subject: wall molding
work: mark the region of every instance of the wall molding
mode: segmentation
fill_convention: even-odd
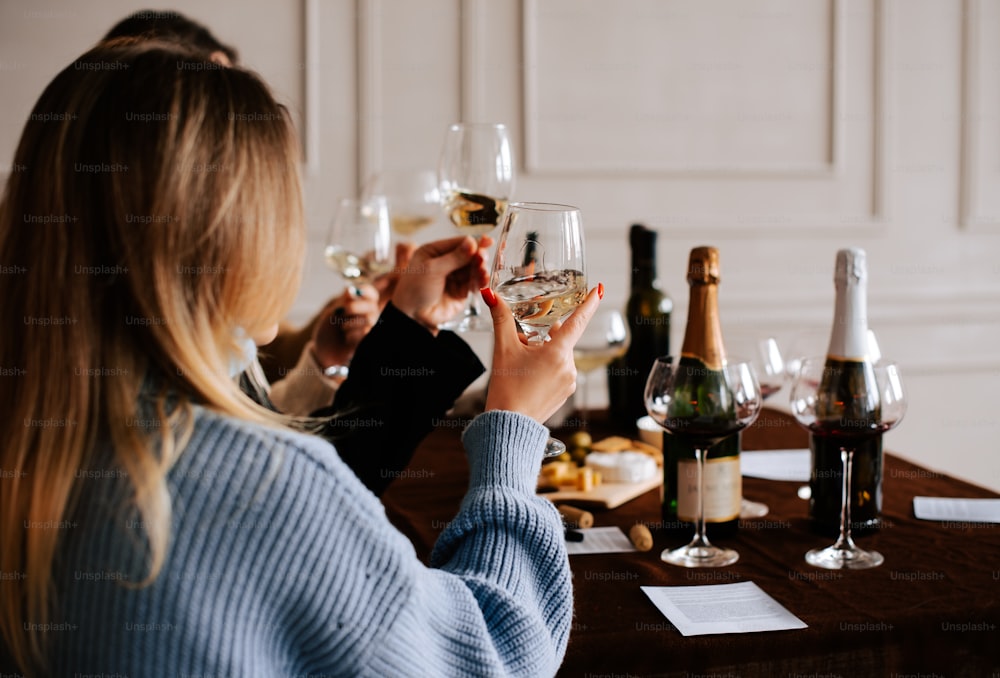
[[[981,47],[983,40],[983,30],[980,18],[982,11],[982,0],[963,0],[963,38],[962,71],[961,158],[959,176],[960,193],[959,206],[959,223],[962,228],[971,231],[1000,231],[1000,216],[983,214],[981,198],[986,191],[986,179],[982,171],[982,147],[980,115],[982,90],[984,86],[982,71]]]
[[[537,46],[540,32],[536,16],[544,0],[522,0],[523,62],[522,92],[523,102],[523,126],[527,151],[524,163],[526,174],[545,176],[558,175],[624,175],[656,178],[701,179],[763,178],[768,179],[830,179],[841,175],[844,168],[844,103],[846,60],[846,0],[831,0],[830,41],[830,103],[827,113],[830,122],[827,134],[828,160],[815,164],[756,164],[696,167],[681,165],[642,169],[604,165],[597,167],[585,167],[578,164],[564,165],[544,161],[539,155],[540,141],[537,122],[539,109],[538,100],[539,83]],[[878,60],[877,69],[885,62]],[[878,35],[879,43],[884,36]]]
[[[303,106],[303,126],[302,139],[304,159],[303,164],[305,173],[308,178],[317,178],[321,170],[321,151],[320,134],[321,104],[320,51],[321,47],[320,0],[304,0],[303,13],[303,61],[304,65],[302,82],[304,99]]]

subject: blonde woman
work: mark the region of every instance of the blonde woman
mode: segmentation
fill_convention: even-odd
[[[573,390],[572,346],[598,304],[598,290],[544,347],[523,345],[506,306],[486,293],[496,324],[494,371],[485,413],[471,423],[463,436],[471,467],[468,496],[435,548],[430,569],[419,562],[407,540],[390,526],[379,503],[324,440],[290,431],[280,416],[252,402],[230,377],[248,338],[266,339],[290,305],[299,283],[304,233],[295,140],[287,115],[256,76],[238,69],[217,69],[177,46],[149,42],[98,46],[67,67],[47,86],[25,128],[0,208],[0,319],[6,333],[0,347],[0,569],[0,672],[33,675],[543,675],[555,673],[565,650],[572,610],[570,577],[558,513],[533,491],[549,417]],[[431,334],[439,316],[486,276],[482,256],[471,239],[456,238],[420,248],[392,294],[391,310]]]

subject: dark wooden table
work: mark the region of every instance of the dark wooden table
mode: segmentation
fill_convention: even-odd
[[[659,493],[655,489],[612,511],[595,511],[595,526],[617,525],[626,530],[638,520],[652,526],[655,545],[650,552],[573,556],[575,614],[570,643],[560,676],[717,676],[897,676],[968,676],[1000,678],[1000,525],[945,523],[916,520],[911,509],[913,496],[996,497],[997,493],[924,469],[887,452],[884,470],[884,526],[877,534],[858,539],[861,546],[878,550],[886,557],[882,567],[864,571],[829,571],[811,567],[802,559],[807,550],[830,543],[809,530],[806,517],[807,503],[796,495],[800,484],[744,478],[744,497],[767,503],[771,510],[765,518],[742,521],[738,535],[722,542],[740,552],[740,560],[729,568],[687,569],[662,563],[660,551],[682,545],[687,539],[656,529],[660,516]],[[466,487],[467,466],[459,438],[464,421],[446,421],[423,442],[407,472],[383,495],[388,514],[425,559],[438,535],[456,511]],[[645,585],[691,586],[752,581],[808,624],[807,630],[683,637],[638,588]],[[744,450],[806,447],[806,435],[788,415],[767,409],[744,436]],[[595,436],[609,431],[599,415],[594,418]]]

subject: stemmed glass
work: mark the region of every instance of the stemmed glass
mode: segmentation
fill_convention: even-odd
[[[881,435],[899,424],[906,412],[906,400],[897,364],[889,362],[872,367],[874,381],[858,379],[852,393],[837,393],[838,401],[848,396],[856,401],[867,401],[873,403],[872,416],[864,419],[847,419],[844,412],[829,412],[820,418],[817,412],[817,404],[821,399],[819,391],[825,365],[824,358],[809,358],[803,360],[793,383],[791,394],[791,410],[798,423],[815,435],[832,438],[839,444],[842,466],[842,494],[839,536],[834,544],[825,548],[810,550],[804,557],[809,564],[826,569],[865,569],[880,566],[885,558],[876,551],[866,551],[856,546],[851,535],[851,506],[853,461],[856,445],[863,440]]]
[[[583,302],[587,291],[581,211],[571,206],[546,203],[511,203],[505,211],[491,274],[491,289],[507,303],[529,343],[541,344],[547,340],[552,326],[569,315]],[[561,441],[549,437],[545,456],[556,456],[567,449]]]
[[[364,200],[345,198],[340,201],[330,228],[324,253],[328,265],[345,279],[352,286],[370,282],[375,278],[390,271],[392,266],[390,247],[390,225],[388,208],[384,196],[374,196]]]
[[[593,316],[574,348],[574,361],[578,372],[577,391],[580,395],[580,403],[579,407],[582,429],[587,429],[587,375],[625,354],[630,342],[630,334],[623,314],[618,309],[601,307]]]
[[[726,333],[726,345],[731,355],[747,359],[753,366],[760,385],[762,402],[780,391],[787,379],[785,362],[779,345],[775,337],[740,332]],[[753,501],[743,498],[741,502],[740,518],[761,518],[768,514],[769,508],[765,503]]]
[[[417,233],[433,224],[440,213],[441,199],[437,174],[434,170],[424,169],[382,170],[372,175],[362,193],[363,200],[383,196],[387,203],[392,232],[401,240],[408,241]]]
[[[737,561],[740,555],[734,550],[715,547],[707,540],[704,505],[704,474],[705,456],[709,448],[749,425],[757,418],[761,405],[761,392],[752,365],[746,362],[726,363],[718,369],[708,369],[699,361],[684,358],[660,357],[654,363],[645,386],[644,399],[648,413],[660,426],[694,448],[697,468],[698,504],[695,536],[687,546],[661,552],[661,559],[672,564],[687,567],[715,567],[728,565]]]
[[[499,224],[514,187],[514,171],[512,147],[506,125],[491,123],[456,123],[449,127],[440,159],[438,174],[441,197],[445,211],[454,225],[463,233],[477,237],[490,232]],[[470,292],[468,304],[461,317],[443,326],[460,331],[477,330],[488,331],[492,326],[491,320],[483,315],[478,304],[478,295]]]

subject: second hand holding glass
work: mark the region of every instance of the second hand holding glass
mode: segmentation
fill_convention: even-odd
[[[708,368],[699,359],[662,357],[656,360],[649,375],[644,395],[648,413],[660,426],[694,448],[697,472],[697,502],[696,534],[690,543],[678,549],[664,551],[660,558],[666,562],[685,567],[715,567],[728,565],[738,561],[739,555],[735,550],[716,547],[709,542],[706,533],[704,500],[705,494],[704,467],[708,449],[752,423],[758,415],[762,403],[760,388],[750,363],[727,363],[716,369]]]
[[[544,203],[511,203],[505,212],[492,269],[490,285],[496,295],[504,300],[530,343],[544,344],[553,325],[570,315],[583,301],[587,292],[581,212],[573,206]],[[546,448],[546,457],[555,456],[565,451],[565,444],[551,437]]]

